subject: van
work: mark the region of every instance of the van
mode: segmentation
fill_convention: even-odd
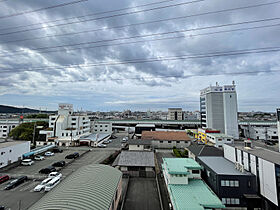
[[[3,175],[5,176],[0,176],[0,184],[5,182],[11,178],[7,175]]]
[[[60,177],[56,176],[58,177],[54,177],[51,181],[47,183],[45,187],[45,191],[49,191],[53,188],[58,184],[59,184],[60,180]]]
[[[31,159],[25,159],[23,160],[22,160],[21,164],[27,166],[29,165],[30,166],[35,162]]]

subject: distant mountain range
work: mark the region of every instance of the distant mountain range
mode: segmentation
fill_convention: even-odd
[[[53,113],[53,111],[42,111],[34,109],[26,108],[20,108],[11,106],[1,105],[0,106],[0,113],[37,113],[41,112],[42,113]]]

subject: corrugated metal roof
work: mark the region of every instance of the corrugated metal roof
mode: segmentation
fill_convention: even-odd
[[[170,199],[171,199],[174,206],[174,210],[200,210],[218,208],[225,208],[225,207],[211,189],[201,180],[196,179],[192,179],[191,181],[190,179],[187,185],[177,185],[169,184],[168,187],[170,194]]]
[[[187,134],[185,131],[150,131],[144,131],[143,130],[141,139],[146,140],[165,140],[172,141],[170,140],[179,141],[190,141],[191,139]]]
[[[108,210],[110,206],[117,189],[120,180],[123,174],[118,170],[112,167],[106,165],[96,164],[92,165],[84,166],[77,171],[73,173],[59,184],[53,189],[32,206],[29,210],[48,210],[52,209],[69,210]]]
[[[114,163],[113,166],[142,166],[151,167],[155,167],[154,158],[154,154],[153,152],[143,151],[122,151]]]

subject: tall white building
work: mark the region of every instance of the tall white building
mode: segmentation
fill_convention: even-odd
[[[58,115],[51,115],[49,118],[49,128],[46,130],[40,132],[40,134],[46,134],[46,142],[36,142],[40,145],[53,144],[57,144],[61,146],[73,146],[77,144],[77,140],[82,136],[89,135],[90,133],[90,121],[87,115],[75,115],[73,109],[73,104],[59,104]]]
[[[216,86],[210,86],[200,91],[200,104],[201,118],[202,128],[208,128],[217,129],[229,136],[233,136],[235,138],[239,138],[238,126],[237,105],[237,100],[236,87],[233,80],[232,85],[228,85],[220,86],[216,82]]]

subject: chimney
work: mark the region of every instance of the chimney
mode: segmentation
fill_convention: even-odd
[[[280,153],[280,108],[277,108],[276,110],[277,124],[278,138],[278,144],[279,146],[278,145],[279,149],[278,147]]]

